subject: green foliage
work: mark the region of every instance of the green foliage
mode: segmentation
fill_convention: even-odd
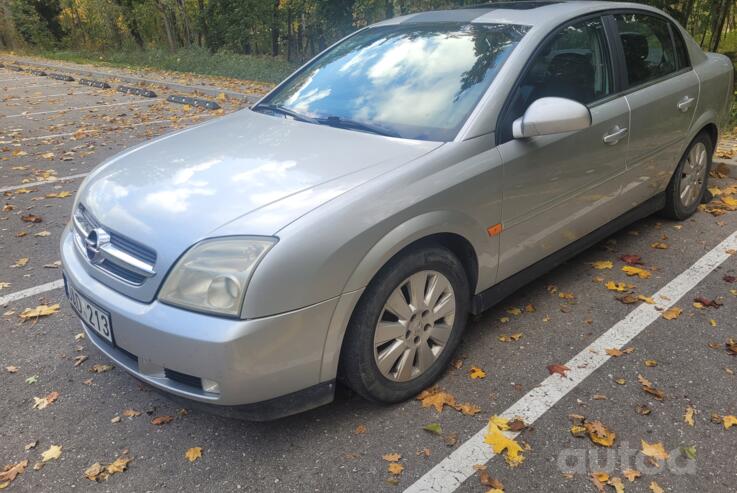
[[[46,51],[39,53],[45,57],[78,63],[91,63],[130,67],[148,67],[166,70],[232,77],[248,80],[261,81],[276,83],[282,80],[296,69],[296,65],[267,56],[243,55],[221,50],[214,54],[203,48],[193,47],[171,52],[165,49],[133,50],[114,51],[102,53],[95,53],[66,50]]]
[[[340,38],[359,28],[386,18],[421,11],[474,5],[487,0],[0,0],[0,48],[25,49],[33,51],[59,49],[68,50],[58,56],[87,53],[87,58],[97,58],[96,54],[123,64],[141,64],[175,70],[189,70],[226,75],[248,74],[249,78],[276,80],[291,67],[312,57]],[[719,45],[720,50],[737,59],[737,3],[733,0],[644,0],[650,4],[664,9],[686,26],[703,47]]]

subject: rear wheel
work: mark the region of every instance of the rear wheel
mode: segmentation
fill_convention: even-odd
[[[470,292],[463,266],[454,254],[445,248],[430,246],[410,250],[395,257],[381,270],[368,286],[355,310],[346,333],[341,354],[340,377],[355,391],[367,399],[380,402],[398,402],[414,396],[435,381],[447,366],[458,343],[467,320]]]
[[[692,142],[681,159],[677,168],[666,191],[666,205],[662,212],[666,216],[673,219],[682,220],[691,216],[697,209],[702,200],[707,187],[708,173],[710,169],[713,150],[713,145],[709,136],[705,133],[701,133]]]

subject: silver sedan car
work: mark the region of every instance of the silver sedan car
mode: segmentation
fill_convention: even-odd
[[[345,38],[306,64],[251,108],[139,145],[99,165],[80,187],[61,247],[67,294],[91,341],[120,367],[153,386],[224,414],[267,420],[331,402],[338,380],[369,400],[388,403],[407,399],[433,383],[447,367],[470,315],[480,313],[531,280],[630,223],[656,212],[681,221],[693,214],[704,196],[719,125],[728,113],[734,71],[727,57],[702,51],[680,24],[659,10],[638,4],[585,1],[499,3],[472,8],[414,14],[374,24]]]

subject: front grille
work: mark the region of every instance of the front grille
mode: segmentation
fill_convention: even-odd
[[[100,224],[83,205],[80,203],[75,213],[75,222],[80,226],[76,228],[77,244],[86,255],[84,243],[88,232],[97,228],[103,228],[108,234],[110,238],[110,244],[119,250],[142,262],[151,266],[155,264],[157,256],[155,251],[127,237],[115,232]],[[145,281],[146,276],[142,274],[110,260],[105,259],[95,265],[113,276],[131,284],[140,285]]]

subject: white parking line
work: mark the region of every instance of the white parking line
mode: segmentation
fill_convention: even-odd
[[[565,364],[570,369],[566,378],[554,373],[499,415],[508,418],[521,417],[527,425],[532,424],[586,378],[610,359],[606,352],[606,348],[621,348],[662,315],[656,308],[666,309],[672,306],[735,252],[737,248],[737,231],[698,260],[693,265],[667,284],[654,295],[656,305],[642,304],[635,309]],[[475,473],[474,465],[487,463],[495,455],[489,445],[484,443],[486,426],[404,491],[404,493],[437,492],[449,493],[454,491],[467,479]],[[512,439],[519,433],[505,432]]]
[[[5,116],[5,118],[13,118],[33,116],[50,114],[64,112],[69,112],[74,111],[116,106],[131,105],[152,104],[158,102],[157,100],[145,100],[143,101],[130,101],[107,104],[85,106],[83,107],[76,107],[53,110],[41,111],[42,112],[24,113]]]
[[[32,182],[0,188],[0,193],[22,189],[31,187],[35,187],[43,185],[47,185],[58,184],[66,181],[73,180],[86,177],[90,173],[82,173],[58,178],[54,180],[49,180]]]
[[[63,287],[63,280],[59,279],[48,283],[33,287],[13,293],[0,297],[0,306],[4,306],[11,302],[34,296],[38,294],[57,289]]]
[[[56,82],[58,83],[53,83],[33,85],[27,85],[7,87],[0,87],[0,90],[23,89],[32,88],[45,87],[49,87],[62,85],[69,84],[66,82]]]
[[[146,122],[142,122],[111,130],[102,129],[101,132],[123,130],[136,127],[165,123],[172,123],[172,119],[163,119]],[[36,140],[41,140],[55,138],[65,137],[74,135],[77,132],[69,132],[65,133],[53,134],[35,137],[28,137],[19,140],[22,142]],[[177,119],[177,121],[181,121],[191,119],[200,119],[204,122],[209,120],[209,117],[204,117],[201,115],[192,115],[183,117]],[[6,144],[14,142],[11,140],[9,141],[0,141],[0,144]],[[91,133],[91,135],[97,135],[97,133]]]
[[[47,95],[25,96],[20,96],[6,99],[5,102],[13,101],[17,101],[31,99],[37,99],[57,97],[66,96],[70,96],[85,95],[90,94],[97,93],[97,91],[85,91],[87,92],[68,93],[70,92]]]

